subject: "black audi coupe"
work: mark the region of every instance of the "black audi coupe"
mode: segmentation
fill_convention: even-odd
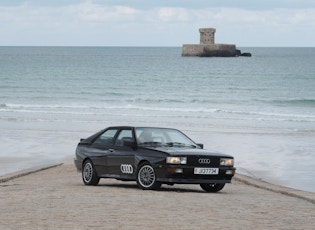
[[[118,126],[104,129],[85,139],[81,139],[76,148],[76,155],[74,161],[77,170],[82,173],[82,178],[85,185],[98,185],[100,178],[113,178],[124,181],[136,181],[139,188],[147,190],[158,189],[163,184],[173,185],[174,184],[199,184],[204,191],[209,192],[219,192],[225,185],[225,183],[231,183],[231,180],[235,173],[234,160],[232,156],[219,153],[215,153],[204,150],[202,144],[197,144],[179,130],[167,128],[143,127]]]

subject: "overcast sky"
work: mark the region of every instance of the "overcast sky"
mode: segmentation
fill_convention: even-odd
[[[175,46],[179,47],[183,44],[199,44],[199,28],[216,28],[215,43],[222,43],[235,44],[239,47],[315,47],[315,0],[49,0],[0,0],[0,46],[134,46]]]

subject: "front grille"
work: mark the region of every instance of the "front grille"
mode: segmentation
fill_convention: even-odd
[[[193,156],[187,156],[187,165],[191,166],[206,167],[219,167],[220,165],[220,158],[218,157],[213,157],[201,155],[195,155]],[[209,162],[210,160],[210,164]]]

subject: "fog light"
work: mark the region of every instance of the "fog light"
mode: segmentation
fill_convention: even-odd
[[[168,173],[173,173],[171,174],[176,173],[183,173],[183,169],[181,168],[167,168]]]
[[[226,174],[229,175],[234,175],[235,174],[235,170],[226,170]]]

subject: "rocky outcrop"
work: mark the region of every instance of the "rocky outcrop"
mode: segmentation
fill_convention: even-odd
[[[252,56],[251,53],[246,52],[244,53],[243,53],[239,56],[250,57]]]

